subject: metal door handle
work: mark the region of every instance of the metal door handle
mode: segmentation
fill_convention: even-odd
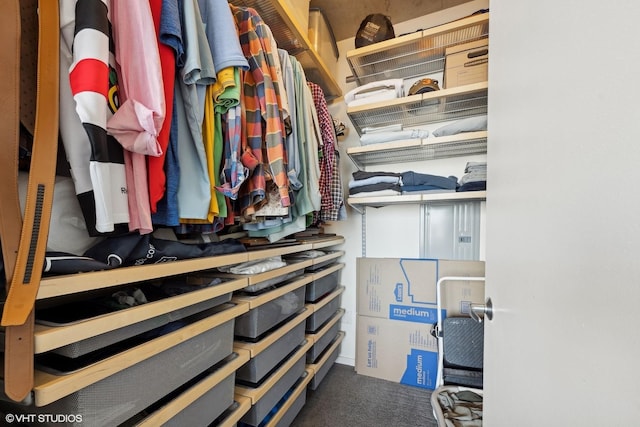
[[[482,304],[472,303],[470,306],[470,317],[479,323],[482,323],[485,317],[489,320],[493,320],[493,306],[491,298],[487,298],[486,303]]]

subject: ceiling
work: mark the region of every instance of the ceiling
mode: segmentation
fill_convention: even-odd
[[[338,41],[354,37],[362,21],[368,14],[379,13],[387,15],[394,24],[432,13],[467,2],[471,0],[351,0],[310,0],[310,7],[317,7],[321,9],[329,21],[336,39]]]

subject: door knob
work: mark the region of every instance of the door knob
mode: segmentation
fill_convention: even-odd
[[[492,303],[491,298],[487,298],[486,303],[482,304],[472,303],[470,306],[470,317],[479,323],[482,323],[485,317],[489,320],[493,320],[493,307]]]

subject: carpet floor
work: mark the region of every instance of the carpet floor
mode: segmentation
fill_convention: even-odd
[[[290,427],[433,427],[437,427],[430,402],[431,392],[432,391],[357,374],[354,367],[335,363],[315,390],[308,390],[305,404]]]

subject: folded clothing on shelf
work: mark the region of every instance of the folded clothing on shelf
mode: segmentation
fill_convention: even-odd
[[[361,135],[360,140],[361,145],[367,145],[400,140],[417,139],[425,138],[429,136],[429,130],[413,129],[406,129],[408,130],[394,131],[390,131],[367,133]]]
[[[368,83],[351,90],[344,95],[344,100],[347,106],[352,106],[363,105],[379,101],[398,98],[404,96],[404,92],[403,79],[387,79],[385,80]]]
[[[483,131],[487,130],[488,120],[486,114],[481,116],[477,116],[461,119],[449,124],[441,126],[432,132],[432,135],[437,137],[453,135],[465,132]]]
[[[479,191],[486,190],[487,168],[486,162],[467,162],[465,169],[465,174],[460,179],[458,183],[459,184],[458,191]]]

